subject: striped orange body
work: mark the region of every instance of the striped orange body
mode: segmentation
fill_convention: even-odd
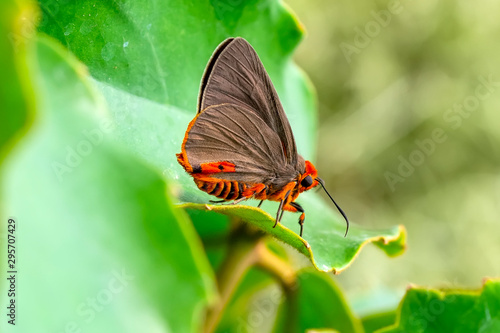
[[[217,197],[225,201],[233,201],[238,202],[249,199],[278,201],[279,202],[283,201],[283,209],[292,212],[297,212],[297,208],[289,204],[296,200],[299,194],[318,185],[316,169],[311,162],[305,161],[306,168],[305,172],[292,181],[280,188],[274,188],[263,183],[249,184],[233,180],[226,180],[213,177],[214,174],[228,173],[237,172],[237,166],[231,163],[225,161],[221,162],[203,163],[202,165],[193,167],[189,164],[184,149],[183,152],[176,155],[178,161],[193,178],[195,183],[199,189],[209,194]],[[310,186],[302,186],[302,180],[308,176],[314,180]]]

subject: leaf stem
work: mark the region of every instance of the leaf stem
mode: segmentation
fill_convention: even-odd
[[[256,247],[256,250],[258,254],[256,265],[269,273],[278,280],[278,281],[282,286],[285,292],[295,289],[296,279],[296,274],[293,268],[285,261],[279,257],[274,253],[266,246],[264,242],[259,242]]]
[[[235,290],[242,278],[251,266],[253,266],[258,260],[257,244],[262,236],[254,233],[249,236],[247,228],[243,223],[230,234],[228,254],[217,272],[217,281],[220,297],[217,303],[207,311],[204,330],[205,333],[210,333],[214,332]]]
[[[281,285],[286,298],[283,311],[285,317],[282,323],[283,325],[283,332],[290,332],[294,331],[297,315],[298,308],[297,299],[297,276],[296,272],[290,264],[276,255],[262,242],[257,245],[259,253],[258,260],[256,264],[260,268],[265,270],[277,279]],[[276,320],[280,320],[279,314]]]
[[[279,257],[268,248],[262,238],[263,234],[259,232],[257,233],[244,224],[240,224],[236,229],[232,231],[230,236],[228,254],[217,272],[217,281],[219,288],[220,297],[217,303],[207,311],[204,330],[205,333],[211,333],[215,331],[220,320],[232,296],[243,277],[252,266],[256,266],[272,275],[281,285],[288,298],[293,295],[296,288],[296,274],[293,268],[284,260]]]

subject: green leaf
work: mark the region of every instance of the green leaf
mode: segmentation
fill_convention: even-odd
[[[303,31],[296,18],[280,2],[263,0],[243,1],[204,0],[194,3],[187,1],[177,1],[173,3],[142,1],[101,2],[89,1],[70,2],[60,5],[50,0],[40,1],[46,18],[40,29],[59,40],[84,63],[89,67],[90,74],[98,81],[118,89],[160,104],[187,110],[191,117],[195,114],[200,80],[207,62],[217,45],[229,36],[243,36],[254,46],[269,73],[286,109],[296,136],[299,149],[305,157],[312,159],[316,124],[313,90],[309,83],[291,61],[291,53],[301,39]],[[187,122],[177,122],[176,126],[186,129]],[[170,145],[164,146],[162,150],[172,153]],[[181,148],[177,145],[174,152]],[[163,130],[172,128],[163,126]]]
[[[281,290],[269,274],[257,268],[251,268],[243,277],[238,287],[235,291],[218,325],[216,332],[221,333],[236,332],[240,333],[247,332],[265,332],[269,330],[264,325],[271,323],[276,314],[279,305],[283,298]]]
[[[380,329],[394,324],[396,320],[396,311],[387,311],[387,312],[372,314],[361,318],[363,327],[366,333],[371,333],[376,331]]]
[[[298,273],[298,287],[295,302],[297,309],[296,315],[297,332],[303,332],[309,329],[334,329],[344,333],[357,332],[363,332],[360,321],[355,317],[344,298],[341,290],[336,285],[331,277],[326,274],[311,270],[306,269]]]
[[[119,143],[126,147],[135,155],[146,161],[166,176],[175,179],[181,186],[177,192],[182,202],[205,203],[214,198],[200,191],[189,176],[176,161],[175,153],[179,152],[186,128],[195,113],[200,80],[208,59],[217,45],[228,36],[243,36],[253,45],[261,58],[279,94],[294,132],[299,152],[307,159],[313,158],[316,139],[316,112],[314,91],[310,83],[290,59],[291,54],[301,38],[303,30],[295,17],[279,1],[198,1],[195,6],[188,2],[179,2],[174,6],[141,1],[103,2],[86,1],[68,4],[51,10],[46,8],[50,2],[42,1],[42,7],[47,14],[47,20],[41,29],[59,39],[87,65],[97,88],[105,97],[115,124],[114,135]],[[391,255],[400,254],[404,248],[404,233],[401,227],[378,231],[368,231],[354,225],[347,238],[343,237],[345,225],[332,210],[330,202],[326,205],[316,194],[303,194],[299,200],[305,207],[307,213],[304,237],[310,245],[286,228],[272,229],[277,204],[269,203],[262,208],[272,215],[246,206],[218,207],[213,210],[237,217],[244,217],[247,221],[289,244],[312,259],[319,270],[339,272],[347,267],[364,244],[373,241]],[[298,230],[297,215],[286,213],[284,224]],[[204,207],[189,204],[182,207],[198,210]]]
[[[477,291],[457,290],[442,290],[412,287],[408,290],[399,307],[396,324],[391,327],[377,331],[381,333],[412,332],[422,332],[431,333],[446,332],[467,333],[471,332],[492,333],[500,331],[500,280],[486,280],[482,289]]]
[[[34,125],[9,157],[2,171],[3,216],[11,216],[17,222],[16,237],[20,291],[16,300],[19,305],[19,321],[15,327],[25,332],[63,332],[79,330],[97,332],[119,331],[124,332],[195,332],[200,327],[203,307],[214,298],[214,277],[199,240],[184,212],[174,207],[170,194],[171,190],[159,174],[109,139],[109,119],[103,98],[88,84],[86,69],[50,38],[40,38],[29,52],[30,78],[37,94],[33,102],[37,114]]]
[[[332,330],[344,333],[364,332],[360,320],[355,316],[344,298],[343,294],[332,278],[325,273],[308,268],[298,272],[297,277],[297,284],[295,288],[287,293],[287,302],[283,304],[278,314],[277,326],[273,332],[325,332],[330,332]]]
[[[228,245],[230,226],[230,222],[228,217],[220,214],[194,210],[188,210],[187,212],[197,232],[202,240],[205,252],[214,270],[217,271],[220,265],[228,253],[229,243]],[[207,221],[211,221],[208,224]]]
[[[3,0],[0,4],[0,71],[3,81],[0,85],[0,111],[2,115],[0,125],[0,161],[7,152],[7,143],[22,127],[26,123],[28,115],[28,107],[23,97],[23,90],[27,88],[22,76],[18,75],[20,71],[22,73],[27,70],[24,56],[26,40],[34,34],[35,30],[33,8],[20,1]],[[9,145],[12,146],[12,140]]]
[[[348,236],[344,238],[345,228],[345,222],[314,193],[303,193],[299,199],[306,212],[306,219],[303,238],[298,236],[299,228],[297,222],[299,214],[285,213],[282,222],[273,228],[275,221],[274,213],[278,204],[266,202],[263,206],[264,211],[259,208],[241,205],[212,205],[187,203],[180,205],[188,210],[209,210],[246,221],[250,224],[263,230],[271,235],[293,247],[301,253],[309,257],[316,268],[321,271],[338,273],[347,268],[364,245],[370,242],[376,242],[383,250],[387,250],[382,244],[387,245],[388,254],[392,256],[399,254],[405,249],[405,230],[401,227],[395,227],[390,229],[373,231],[364,229],[356,225],[351,226]],[[291,231],[287,226],[294,227],[296,232]]]

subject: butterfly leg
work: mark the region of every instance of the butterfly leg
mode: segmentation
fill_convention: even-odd
[[[282,210],[279,218],[279,221],[281,221],[283,214],[285,210],[286,205],[285,205]]]
[[[303,226],[305,218],[305,212],[301,205],[295,202],[291,202],[289,205],[296,209],[294,210],[301,213],[301,214],[299,218],[300,232],[300,237],[302,237],[303,231]],[[285,209],[287,208],[286,206]]]
[[[216,203],[214,204],[222,203],[226,205],[235,205],[245,200],[249,200],[247,199],[249,198],[243,197],[242,198],[235,200],[231,202],[229,202],[225,200],[209,200],[210,203]]]
[[[216,203],[214,204],[221,203],[222,203],[226,201],[227,200],[209,200],[210,203]]]
[[[283,206],[284,200],[281,200],[278,209],[276,217],[275,223],[273,227],[274,228],[275,228],[279,221],[280,216],[283,209]]]
[[[290,194],[290,190],[289,190],[284,197],[280,202],[280,204],[277,213],[276,217],[276,221],[273,227],[274,229],[279,222],[280,221],[283,214],[283,210],[285,205],[286,205],[285,203],[288,198],[289,194]]]
[[[248,200],[248,198],[244,197],[241,198],[233,201],[234,202],[228,203],[234,205],[235,205],[243,201]]]
[[[261,200],[258,205],[257,208],[260,208],[264,200]]]

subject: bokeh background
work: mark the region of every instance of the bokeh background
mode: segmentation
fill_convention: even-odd
[[[479,288],[483,276],[500,276],[500,162],[500,76],[499,69],[500,3],[493,1],[474,2],[466,1],[437,2],[433,1],[307,1],[288,0],[308,32],[295,55],[295,60],[309,76],[316,87],[319,101],[320,121],[317,161],[319,171],[338,201],[354,222],[367,226],[380,227],[403,223],[408,231],[408,251],[396,259],[387,259],[384,254],[373,247],[368,247],[349,269],[337,277],[356,308],[361,311],[368,298],[382,302],[397,302],[408,283],[427,286],[462,287]]]

